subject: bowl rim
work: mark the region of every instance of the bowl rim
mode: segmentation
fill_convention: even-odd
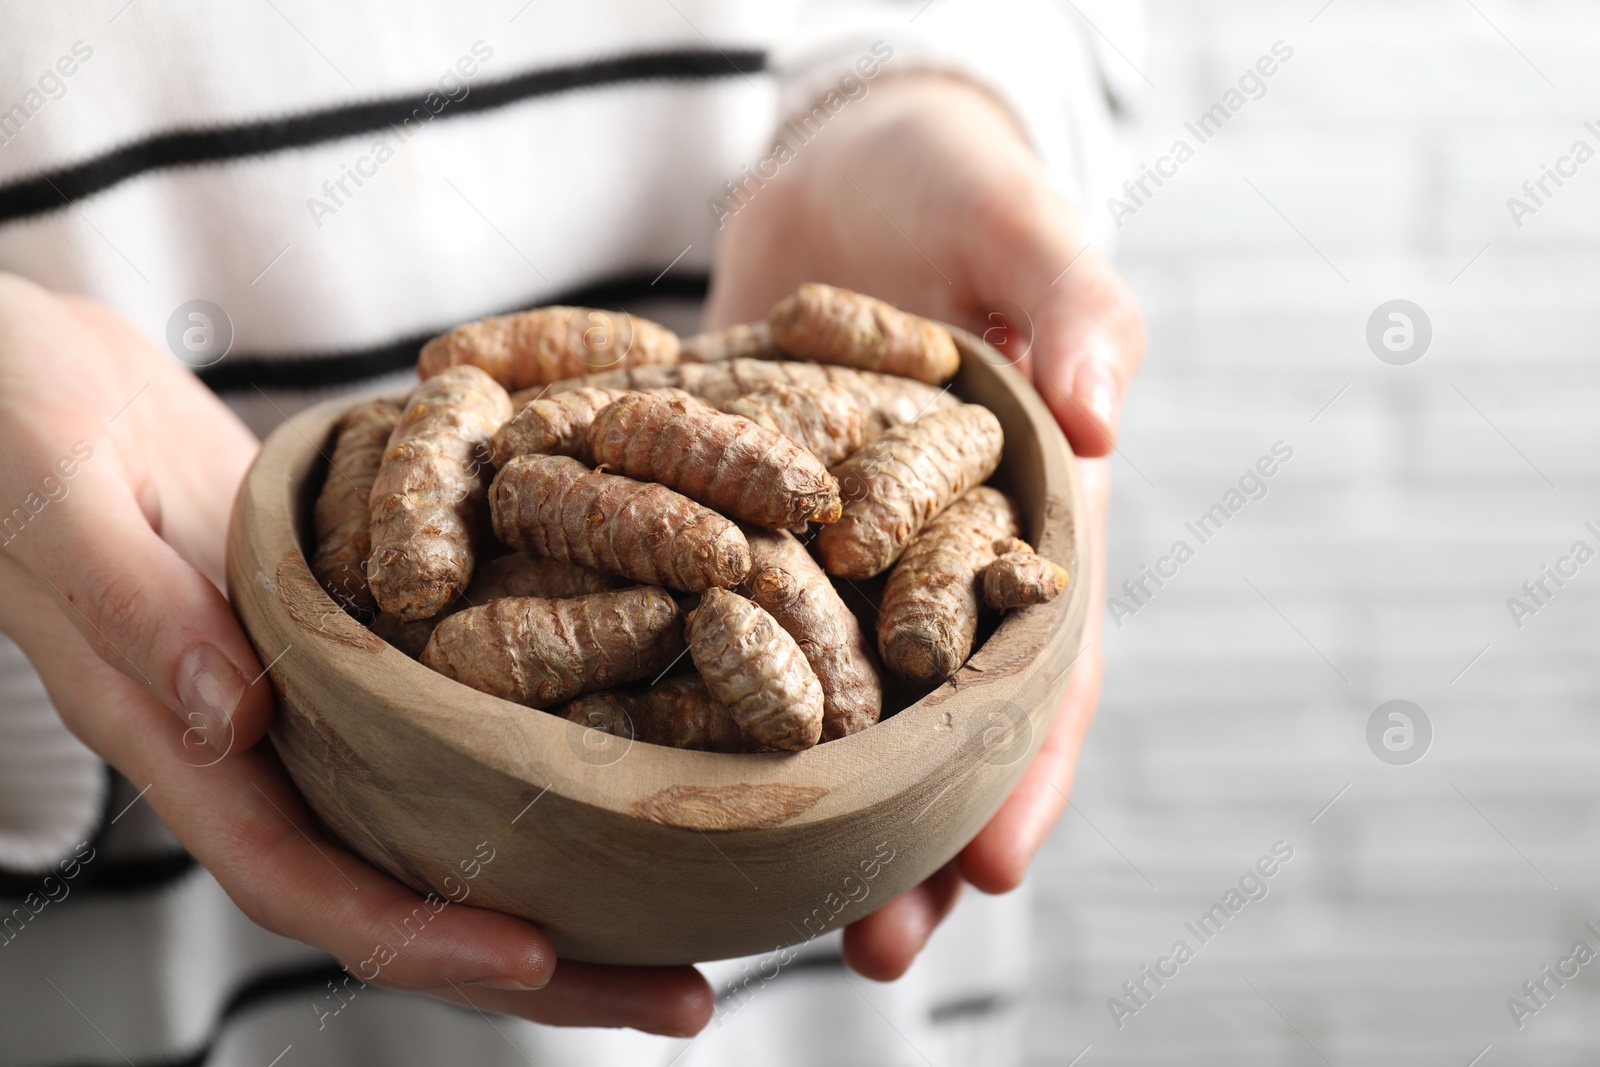
[[[304,655],[281,655],[269,671],[277,688],[313,661],[353,692],[368,692],[381,701],[397,729],[403,727],[527,786],[528,808],[547,792],[615,815],[696,829],[745,829],[774,824],[770,811],[775,803],[787,828],[843,817],[916,789],[928,779],[929,761],[950,758],[950,730],[1002,714],[1028,730],[1026,756],[1035,752],[1057,708],[1037,705],[1082,654],[1090,584],[1079,576],[1090,557],[1081,483],[1064,436],[1043,400],[1005,357],[969,332],[949,326],[962,353],[964,376],[993,374],[993,386],[1019,406],[1034,432],[1047,499],[1037,502],[1034,543],[1038,552],[1068,567],[1073,577],[1066,594],[1044,605],[1009,612],[958,673],[913,703],[867,730],[798,753],[719,754],[631,742],[597,758],[589,729],[547,711],[532,709],[472,689],[431,670],[375,636],[334,602],[311,574],[296,521],[297,465],[303,478],[313,469],[336,420],[360,398],[342,395],[297,413],[270,434],[240,488],[235,515],[249,560],[239,574],[229,566],[230,597],[237,603],[235,584],[254,578],[277,621],[310,636]],[[959,695],[968,709],[980,698],[988,714],[953,720],[947,705]],[[321,602],[295,606],[288,589]],[[607,773],[623,765],[629,773]]]

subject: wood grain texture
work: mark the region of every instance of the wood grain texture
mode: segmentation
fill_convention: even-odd
[[[1088,607],[1084,582],[1053,602],[1009,615],[958,674],[923,698],[869,730],[796,754],[724,754],[676,750],[640,743],[593,746],[583,726],[461,687],[387,646],[374,648],[317,585],[304,561],[309,510],[325,466],[319,454],[347,400],[310,408],[270,437],[240,490],[229,535],[228,591],[245,628],[266,663],[293,646],[269,671],[279,709],[269,736],[311,807],[354,850],[416,890],[441,892],[481,841],[497,850],[472,883],[472,903],[524,917],[543,926],[564,958],[619,964],[671,964],[740,956],[804,940],[804,917],[838,894],[883,843],[896,857],[877,874],[871,906],[920,882],[950,859],[999,807],[1044,737],[1078,650]],[[954,391],[993,410],[1006,430],[1006,453],[995,481],[1020,504],[1024,536],[1070,571],[1087,554],[1086,526],[1072,521],[1083,505],[1069,450],[1047,410],[1023,379],[977,339],[957,332],[963,360]],[[835,923],[859,919],[867,908],[850,902]]]
[[[719,831],[781,825],[809,809],[826,795],[824,788],[787,785],[736,785],[732,786],[671,786],[637,803],[632,811],[640,817],[665,826],[675,826],[708,831]]]

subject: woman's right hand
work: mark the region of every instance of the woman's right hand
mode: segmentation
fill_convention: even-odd
[[[224,545],[231,500],[258,446],[252,435],[188,370],[103,306],[50,293],[16,276],[0,273],[0,628],[27,653],[68,728],[136,785],[182,844],[206,867],[245,914],[265,928],[325,949],[354,973],[425,901],[323,835],[277,762],[257,749],[272,715],[272,697],[260,663],[222,594]],[[460,1003],[555,1025],[624,1026],[679,1036],[697,1032],[711,1016],[711,989],[693,968],[622,968],[557,962],[550,941],[531,923],[464,905],[450,905],[371,979],[378,985],[425,992]]]

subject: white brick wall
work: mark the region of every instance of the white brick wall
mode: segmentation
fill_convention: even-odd
[[[1600,559],[1589,565],[1518,631],[1504,603],[1559,554],[1600,514],[1600,158],[1517,231],[1503,203],[1600,115],[1600,9],[1577,3],[1474,2],[1557,84],[1554,90],[1466,3],[1338,0],[1309,25],[1321,1],[1154,0],[1148,94],[1132,132],[1131,159],[1149,161],[1278,37],[1295,45],[1295,59],[1122,230],[1122,266],[1147,307],[1152,351],[1125,418],[1125,461],[1117,460],[1109,567],[1113,588],[1153,560],[1276,439],[1290,441],[1295,459],[1136,616],[1107,631],[1107,692],[1080,765],[1074,803],[1037,863],[1034,889],[1039,936],[1029,1063],[1099,1065],[1467,1064],[1486,1047],[1480,1066],[1594,1063],[1600,1046],[1600,984],[1589,966],[1519,1033],[1504,1002],[1569,947],[1600,914]],[[1295,860],[1119,1032],[1105,1000],[1186,932],[1183,928],[1278,838],[1294,844]],[[1378,303],[1401,296],[1421,304],[1435,325],[1431,351],[1409,368],[1383,365],[1365,348],[1365,320]],[[1367,716],[1388,698],[1412,699],[1428,712],[1436,734],[1426,759],[1407,768],[1382,764],[1365,744]],[[1343,282],[1241,178],[1246,175],[1347,277]],[[1246,582],[1247,577],[1305,635],[1303,640]],[[1309,420],[1347,381],[1351,388],[1313,424]],[[1501,433],[1560,488],[1553,490]],[[1491,250],[1451,283],[1486,242]]]

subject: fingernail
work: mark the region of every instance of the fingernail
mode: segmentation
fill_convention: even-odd
[[[225,755],[231,743],[231,719],[247,686],[245,681],[229,661],[212,645],[198,645],[185,654],[179,666],[177,678],[177,690],[188,724],[202,730],[206,740],[215,751]]]
[[[1076,369],[1073,387],[1073,400],[1076,405],[1094,414],[1109,432],[1114,432],[1117,425],[1120,390],[1117,378],[1109,367],[1099,359],[1089,358]]]
[[[515,991],[535,991],[544,987],[540,985],[530,985],[515,979],[495,977],[470,980],[465,984],[502,990]]]

